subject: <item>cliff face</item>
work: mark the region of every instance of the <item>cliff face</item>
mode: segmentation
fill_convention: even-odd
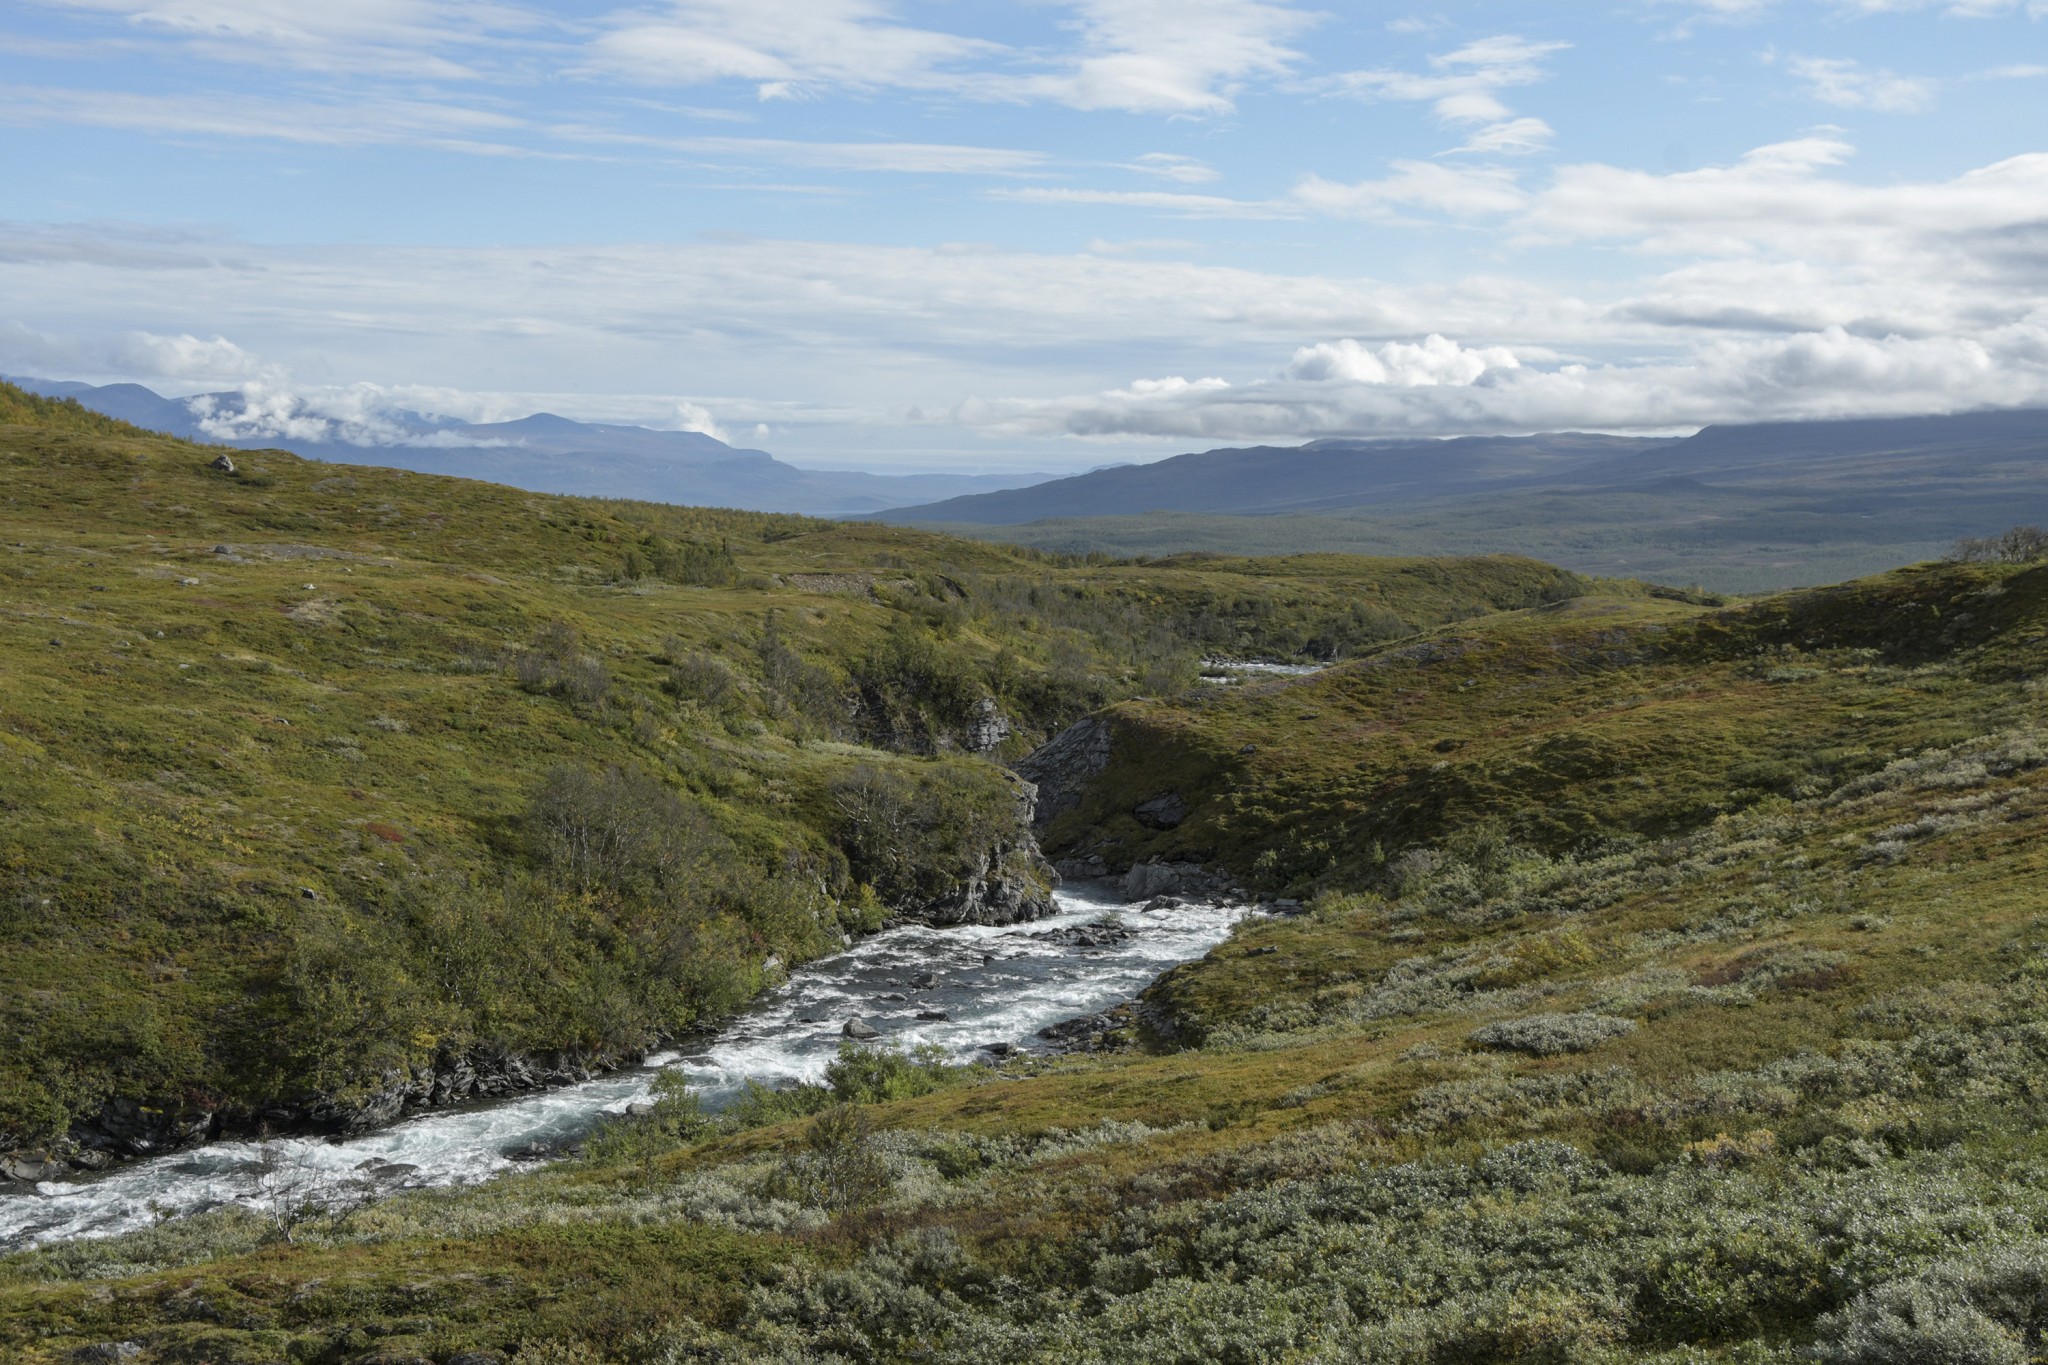
[[[1028,837],[1018,846],[991,846],[979,872],[965,880],[957,889],[929,902],[906,917],[936,925],[1005,925],[1041,919],[1057,911],[1051,894],[1062,878]]]
[[[1040,919],[1056,912],[1051,892],[1062,878],[1042,853],[1033,834],[1040,788],[1027,780],[1017,780],[1013,827],[996,831],[972,857],[969,872],[952,888],[905,913],[903,917],[941,926],[966,924],[1004,925]]]
[[[1112,730],[1106,718],[1092,715],[1069,726],[1016,764],[1016,771],[1036,789],[1036,800],[1032,818],[1033,826],[1041,831],[1065,811],[1078,807],[1089,784],[1107,768],[1112,748]]]

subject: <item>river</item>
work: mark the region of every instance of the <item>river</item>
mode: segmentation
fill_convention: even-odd
[[[0,1251],[134,1230],[160,1220],[234,1203],[261,1208],[274,1169],[332,1172],[339,1179],[374,1170],[388,1190],[451,1185],[482,1180],[512,1167],[516,1150],[572,1140],[650,1094],[653,1077],[664,1067],[680,1068],[712,1108],[729,1101],[747,1082],[819,1081],[841,1044],[844,1021],[858,1015],[894,1044],[934,1044],[965,1061],[995,1042],[1043,1050],[1038,1029],[1127,1001],[1169,967],[1201,956],[1227,936],[1245,907],[1198,902],[1152,911],[1126,905],[1109,885],[1081,884],[1059,890],[1057,917],[1009,927],[898,927],[866,938],[842,953],[803,966],[702,1046],[650,1058],[648,1065],[581,1084],[479,1105],[432,1111],[375,1132],[336,1141],[314,1137],[218,1142],[0,1196]],[[1069,931],[1115,914],[1129,937],[1097,947],[1072,944]]]

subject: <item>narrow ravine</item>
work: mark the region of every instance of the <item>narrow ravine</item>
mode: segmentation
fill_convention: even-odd
[[[338,1141],[309,1138],[219,1142],[127,1165],[103,1175],[53,1181],[0,1197],[0,1249],[11,1250],[79,1237],[112,1235],[231,1203],[261,1208],[284,1170],[292,1179],[373,1177],[388,1190],[470,1183],[514,1166],[513,1152],[577,1138],[603,1118],[649,1096],[653,1076],[664,1066],[680,1067],[713,1107],[727,1102],[747,1082],[818,1081],[843,1040],[844,1022],[858,1016],[894,1043],[937,1045],[963,1061],[983,1054],[989,1043],[1043,1049],[1038,1029],[1126,1001],[1172,965],[1198,957],[1226,937],[1246,907],[1209,902],[1145,911],[1106,886],[1080,885],[1059,891],[1057,917],[1010,927],[894,928],[800,969],[701,1049],[651,1058],[648,1066],[577,1085],[488,1104],[426,1114],[370,1134]],[[1126,935],[1087,935],[1112,942],[1074,944],[1072,931],[1114,914]]]

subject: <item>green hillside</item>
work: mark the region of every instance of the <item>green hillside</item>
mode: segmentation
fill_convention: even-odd
[[[1575,576],[1519,560],[1080,563],[879,526],[551,497],[474,483],[234,451],[234,471],[213,467],[217,453],[0,386],[0,905],[0,1146],[48,1143],[116,1098],[146,1103],[156,1127],[180,1131],[282,1105],[336,1123],[375,1117],[395,1084],[454,1057],[547,1053],[572,1070],[619,1058],[730,1009],[762,986],[765,961],[797,962],[988,870],[1035,880],[1010,780],[969,745],[1014,755],[1075,715],[1114,699],[1183,686],[1203,652],[1336,654],[1448,620],[1582,591]],[[859,782],[910,808],[921,836],[881,857],[854,827],[842,789]],[[983,732],[990,702],[1010,733]]]
[[[1306,902],[1300,914],[1248,921],[1228,943],[1148,991],[1118,1048],[1049,1061],[940,1068],[852,1049],[824,1088],[759,1093],[718,1119],[671,1092],[655,1114],[606,1131],[588,1157],[475,1188],[314,1205],[285,1220],[234,1209],[0,1260],[0,1352],[27,1361],[674,1363],[675,1361],[2020,1363],[2048,1356],[2048,565],[1927,565],[1730,608],[1670,596],[1588,594],[1459,618],[1310,677],[1174,695],[1105,672],[1108,764],[1045,832],[1048,848],[1113,864],[1197,859]],[[854,744],[776,716],[749,664],[740,734],[657,700],[657,630],[629,625],[675,598],[561,570],[583,526],[520,575],[486,569],[581,630],[673,739],[521,689],[514,668],[445,674],[359,662],[350,686],[470,689],[564,741],[613,748],[691,799],[715,803],[729,838],[759,827],[800,845],[803,774]],[[1258,586],[1282,616],[1319,611],[1341,572],[1392,591],[1425,567],[1312,562],[1298,584],[1283,565],[1060,566],[903,534],[889,552],[986,600],[992,576],[1120,592],[1140,623]],[[785,604],[799,654],[820,670],[864,657],[906,609],[833,596],[804,596],[786,580],[808,545],[855,573],[867,530],[808,526],[772,543],[726,519],[741,574],[784,573],[784,584],[699,592]],[[486,807],[396,749],[372,797],[448,801],[356,817],[397,826],[386,860],[434,840],[513,860],[521,788],[508,775],[495,825],[460,845],[451,812]],[[82,585],[202,562],[211,533],[185,536],[185,559],[112,531],[15,559],[68,581],[10,579],[10,601],[86,620]],[[391,558],[410,590],[376,601],[395,617],[471,581],[460,565],[398,554],[412,522],[349,543]],[[246,600],[262,602],[278,661],[340,647],[292,620],[301,561]],[[997,617],[931,632],[945,658],[999,648]],[[189,447],[92,449],[195,481]],[[1026,678],[1057,670],[1042,631],[1003,636]],[[137,933],[140,917],[60,917],[55,905],[34,923]],[[401,731],[364,732],[416,744],[447,734],[422,702]],[[1181,796],[1187,816],[1170,830],[1133,810],[1158,794]],[[64,722],[79,735],[123,695],[103,685]],[[1071,713],[1000,691],[1043,734]],[[742,775],[704,798],[694,753]],[[66,657],[11,625],[10,659]],[[100,832],[76,821],[71,838],[119,846],[110,796]],[[576,509],[603,531],[650,509]],[[279,487],[331,473],[276,460]],[[527,648],[531,625],[501,628],[498,649]]]

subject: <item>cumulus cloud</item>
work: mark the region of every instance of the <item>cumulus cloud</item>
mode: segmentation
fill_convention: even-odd
[[[1649,364],[1568,365],[1540,368],[1504,363],[1450,370],[1453,379],[1404,380],[1378,350],[1342,342],[1303,347],[1279,378],[1240,385],[1130,387],[1089,396],[981,407],[978,418],[1010,432],[1095,437],[1172,436],[1196,439],[1516,433],[1561,429],[1660,430],[1724,422],[1953,411],[2048,402],[2048,324],[2032,322],[1972,338],[1863,338],[1836,326],[1796,336],[1709,344],[1683,359]],[[1485,356],[1437,336],[1408,352],[1435,352],[1444,358]]]
[[[1298,349],[1284,372],[1287,378],[1314,382],[1329,381],[1408,387],[1472,385],[1490,370],[1519,368],[1521,362],[1511,349],[1504,347],[1467,348],[1439,334],[1431,334],[1419,343],[1389,342],[1374,349],[1351,339],[1318,343]]]

